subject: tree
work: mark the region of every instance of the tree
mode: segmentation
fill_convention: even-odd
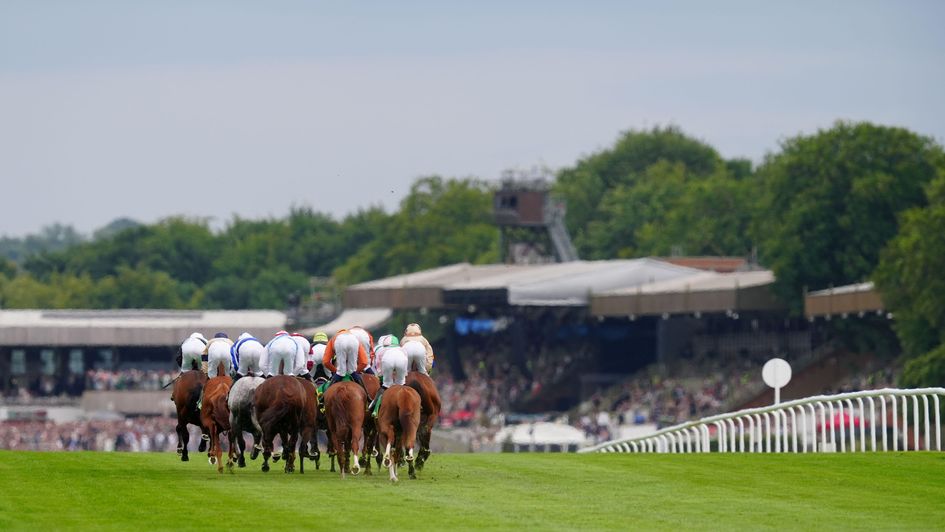
[[[653,219],[652,214],[662,206],[648,206],[642,203],[662,197],[669,192],[667,188],[678,187],[680,180],[687,181],[711,175],[724,165],[722,159],[713,148],[702,142],[686,136],[680,129],[671,126],[664,128],[657,127],[647,131],[629,131],[620,137],[614,147],[582,159],[573,167],[559,172],[553,191],[567,201],[566,223],[581,257],[604,259],[636,253],[639,246],[632,238],[638,226],[625,227],[624,223],[637,223],[645,219]],[[603,234],[616,229],[626,238],[606,238]],[[612,219],[615,211],[625,215],[628,219],[617,222]],[[634,211],[641,208],[648,209],[649,214],[637,215]],[[638,185],[645,188],[634,193]],[[659,183],[666,178],[670,183]]]
[[[760,195],[752,231],[759,248],[762,263],[773,269],[777,279],[775,289],[796,313],[801,311],[803,288],[816,289],[862,281],[870,276],[878,263],[880,250],[898,231],[897,215],[907,208],[925,205],[923,187],[943,169],[943,151],[932,140],[903,129],[863,123],[838,122],[833,128],[808,136],[798,136],[784,142],[780,153],[769,155],[759,171]]]
[[[887,309],[895,313],[894,327],[908,356],[916,356],[932,350],[945,342],[945,278],[941,275],[945,270],[945,172],[941,172],[928,188],[928,206],[908,209],[902,214],[899,232],[887,245],[883,251],[879,265],[873,277],[880,290]]]

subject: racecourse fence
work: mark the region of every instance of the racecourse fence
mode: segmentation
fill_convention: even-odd
[[[662,429],[649,435],[610,441],[582,449],[578,452],[690,453],[721,452],[847,452],[927,450],[942,451],[940,396],[945,397],[945,388],[887,389],[811,397],[768,406],[712,416]]]

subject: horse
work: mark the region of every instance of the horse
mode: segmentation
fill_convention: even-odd
[[[433,426],[435,425],[441,410],[441,400],[433,380],[429,376],[412,370],[406,377],[406,385],[414,389],[419,393],[421,400],[421,416],[418,437],[420,444],[420,449],[416,462],[417,469],[422,470],[431,453],[430,444]]]
[[[414,450],[421,413],[421,401],[419,393],[411,387],[400,385],[393,385],[387,389],[383,397],[377,420],[379,445],[383,450],[383,465],[388,468],[390,481],[397,482],[396,468],[402,457],[407,461],[409,468],[409,475],[411,479],[416,479],[414,463],[415,458]]]
[[[178,443],[177,452],[182,461],[189,461],[188,453],[189,435],[186,425],[191,424],[200,427],[203,434],[207,435],[207,429],[202,423],[199,410],[197,405],[204,387],[207,381],[207,375],[200,370],[189,370],[182,373],[175,381],[172,394],[177,414],[177,420],[176,430],[178,437]],[[206,450],[207,441],[202,437],[198,449],[199,453]]]
[[[362,459],[365,463],[365,475],[371,475],[371,456],[376,457],[378,467],[380,467],[380,458],[377,443],[377,429],[375,419],[368,413],[364,417],[363,436],[364,434],[364,444],[362,450]],[[375,375],[367,373],[362,373],[362,381],[367,394],[367,399],[369,403],[375,398],[380,388],[380,379]]]
[[[219,473],[223,473],[221,438],[223,432],[231,433],[230,418],[230,413],[227,403],[227,399],[233,380],[225,374],[220,375],[209,379],[204,388],[200,417],[203,425],[209,429],[210,435],[210,442],[208,452],[209,464],[216,464]],[[235,453],[234,445],[229,446],[227,468],[232,470]],[[224,364],[220,363],[218,367],[219,372],[223,370]]]
[[[353,475],[358,475],[361,470],[358,458],[360,442],[362,435],[367,397],[363,388],[355,382],[344,381],[331,385],[324,394],[328,431],[331,436],[330,445],[338,459],[341,477],[345,478],[346,472],[350,470]],[[349,453],[353,457],[354,463],[349,469]]]
[[[300,434],[299,454],[300,472],[304,474],[304,458],[309,458],[316,461],[316,469],[318,469],[320,454],[317,438],[318,428],[318,419],[319,409],[317,391],[314,383],[306,378],[297,377],[304,389],[305,395],[305,402],[303,407]]]
[[[294,473],[295,450],[302,425],[306,391],[300,379],[290,375],[277,375],[266,380],[255,389],[254,400],[253,422],[262,435],[263,459],[262,472],[269,472],[269,460],[273,455],[273,441],[276,435],[280,435],[283,443],[283,454],[286,461],[284,469],[286,473]]]
[[[237,461],[238,466],[242,469],[246,465],[244,453],[246,444],[242,432],[249,432],[253,438],[253,446],[250,459],[256,460],[261,448],[262,434],[252,422],[252,415],[254,407],[254,396],[256,388],[264,382],[264,378],[248,376],[237,380],[231,388],[228,400],[228,405],[230,412],[230,448],[238,450]]]

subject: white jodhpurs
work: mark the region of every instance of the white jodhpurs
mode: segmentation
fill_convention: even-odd
[[[346,332],[338,335],[334,341],[334,351],[336,359],[335,363],[337,368],[336,373],[342,377],[354,372],[357,370],[357,362],[360,344],[356,336]]]
[[[181,371],[190,371],[193,367],[191,362],[196,361],[198,371],[201,367],[201,359],[203,350],[206,348],[206,344],[195,338],[189,338],[182,343],[181,348],[182,356]]]
[[[252,341],[245,341],[240,345],[239,352],[239,365],[238,372],[245,377],[251,373],[255,376],[262,376],[268,368],[264,369],[262,364],[265,352],[265,348],[260,342]]]
[[[404,385],[407,373],[408,365],[408,359],[406,354],[402,348],[398,347],[389,347],[385,349],[382,361],[382,368],[383,384],[385,388],[397,384]]]
[[[406,342],[402,347],[407,356],[408,362],[408,370],[415,370],[423,374],[428,375],[426,368],[426,349],[422,342],[414,340]]]
[[[298,347],[295,341],[289,336],[285,336],[276,338],[270,342],[267,349],[269,357],[269,375],[291,375],[295,374],[296,357],[298,351]],[[279,372],[281,363],[283,366],[283,371]]]
[[[216,342],[210,344],[208,351],[208,367],[207,374],[210,378],[218,376],[218,367],[222,362],[226,374],[230,373],[232,369],[232,362],[230,356],[230,345],[224,342]]]

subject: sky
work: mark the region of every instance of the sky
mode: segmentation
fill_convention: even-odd
[[[672,124],[715,147],[726,158],[749,158],[758,164],[786,138],[829,127],[837,120],[863,120],[907,128],[941,142],[945,139],[945,2],[803,1],[779,2],[694,1],[632,2],[586,1],[362,2],[164,0],[160,1],[0,0],[0,236],[22,236],[59,221],[87,234],[122,216],[149,223],[174,215],[205,218],[216,228],[239,216],[245,218],[285,217],[292,206],[308,206],[338,218],[373,205],[394,211],[417,177],[431,175],[497,180],[505,169],[563,168],[612,145],[623,131]]]

